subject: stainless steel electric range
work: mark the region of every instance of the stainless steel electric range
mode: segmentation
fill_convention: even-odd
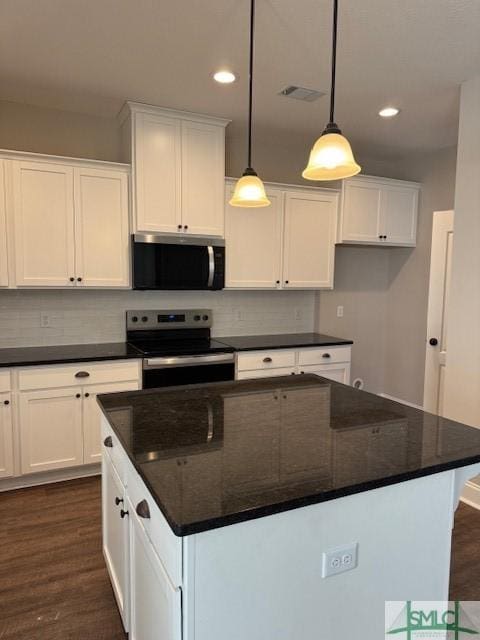
[[[127,327],[127,342],[139,351],[143,358],[143,388],[151,388],[201,383],[233,380],[235,369],[234,349],[211,338],[212,311],[208,309],[186,310],[143,310],[127,311],[126,317]]]

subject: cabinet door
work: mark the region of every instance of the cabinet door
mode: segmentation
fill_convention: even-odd
[[[9,392],[0,393],[0,478],[9,477],[13,475],[14,468],[13,459],[13,429],[11,405],[11,396]]]
[[[336,194],[320,194],[305,192],[287,192],[285,196],[285,219],[283,273],[283,288],[333,288],[335,242],[337,217],[338,198]]]
[[[83,464],[82,400],[79,389],[75,388],[68,389],[52,389],[41,391],[23,392],[19,394],[19,412],[21,447],[21,467],[24,474],[75,466]]]
[[[106,564],[115,596],[124,626],[128,632],[128,559],[129,555],[128,542],[128,518],[121,518],[121,510],[126,509],[124,488],[112,464],[108,455],[103,459],[102,472],[102,518],[103,540],[103,551]]]
[[[89,464],[101,461],[102,456],[101,445],[101,419],[102,413],[97,402],[97,395],[104,393],[113,393],[125,391],[130,391],[139,389],[139,385],[138,381],[132,381],[130,382],[120,382],[108,384],[91,385],[83,389],[83,393],[84,401],[83,405],[84,447],[84,463]]]
[[[223,237],[224,231],[224,201],[225,151],[224,146],[225,132],[223,127],[188,121],[183,121],[182,126],[182,222],[184,230],[192,234]]]
[[[181,591],[173,587],[142,525],[136,516],[134,507],[129,501],[128,506],[130,525],[130,588],[131,612],[129,636],[130,640],[180,640],[182,624],[181,599]]]
[[[348,180],[343,184],[343,193],[342,210],[339,242],[350,242],[374,244],[381,244],[383,240],[378,237],[382,234],[381,225],[381,211],[382,189],[381,184],[372,182]]]
[[[0,159],[0,287],[5,287],[9,285],[8,271],[7,248],[7,235],[6,212],[5,189],[5,161]]]
[[[306,373],[304,374],[312,373],[331,380],[345,384],[350,384],[350,363],[337,363],[339,364],[322,365],[316,365],[302,366],[300,373]]]
[[[418,190],[413,188],[407,187],[385,186],[382,191],[381,218],[381,234],[386,236],[384,242],[388,244],[408,245],[415,246],[416,242],[417,217],[418,199]]]
[[[158,115],[138,114],[134,116],[134,147],[133,151],[134,171],[134,193],[136,232],[178,232],[181,224],[181,122],[177,119]]]
[[[69,166],[37,162],[12,161],[13,190],[13,216],[15,247],[15,281],[18,286],[34,287],[41,286],[72,286],[70,279],[74,277],[74,223],[73,200],[73,168]]]
[[[75,172],[74,198],[75,206],[75,229],[76,251],[75,255],[77,286],[88,287],[129,287],[129,231],[128,208],[128,175],[119,171],[108,171],[86,168],[77,168]]]
[[[271,206],[260,209],[252,209],[230,206],[228,202],[233,192],[233,186],[228,185],[226,196],[225,225],[226,255],[226,288],[269,289],[279,288],[281,276],[282,225],[283,221],[283,192],[279,190],[268,190],[267,195],[271,202]]]

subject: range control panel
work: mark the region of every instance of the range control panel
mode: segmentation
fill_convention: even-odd
[[[195,328],[211,328],[212,324],[212,309],[188,309],[186,310],[135,310],[126,312],[127,327],[127,331],[150,330],[186,329]]]

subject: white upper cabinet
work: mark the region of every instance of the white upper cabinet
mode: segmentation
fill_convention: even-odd
[[[288,288],[333,288],[335,240],[336,234],[338,199],[338,194],[320,194],[301,191],[297,192],[287,192],[285,196],[285,221],[284,244],[283,273],[283,287]]]
[[[227,183],[226,193],[225,236],[227,249],[226,254],[226,287],[230,288],[269,289],[275,289],[280,286],[282,267],[283,204],[284,193],[278,189],[267,188],[267,195],[271,202],[269,207],[251,209],[231,206],[227,203],[233,194],[234,184]]]
[[[416,240],[418,197],[420,186],[416,183],[366,176],[357,176],[350,179],[344,180],[342,184],[342,201],[338,237],[338,243],[402,246],[415,246]]]
[[[333,287],[334,259],[338,206],[338,193],[330,190],[293,188],[280,185],[266,185],[266,192],[272,204],[267,207],[250,209],[230,206],[228,202],[234,187],[234,182],[228,178],[226,190],[225,225],[226,253],[226,288],[241,289],[328,289]]]
[[[25,286],[29,287],[44,286],[62,287],[74,283],[69,280],[75,277],[75,251],[73,201],[73,167],[61,164],[21,161],[12,161],[13,204],[13,222],[15,246],[15,270],[17,286]]]
[[[129,249],[128,200],[128,176],[125,172],[101,170],[85,167],[75,169],[74,197],[75,207],[75,271],[78,286],[89,287],[128,287],[130,270]]]
[[[7,231],[6,208],[5,177],[4,161],[0,159],[0,287],[4,287],[8,286],[9,282],[7,251]]]
[[[127,160],[132,162],[133,174],[133,211],[134,231],[199,235],[224,237],[225,128],[229,121],[217,118],[134,103],[127,103],[121,113],[123,131]]]
[[[11,187],[11,197],[7,199],[7,216],[13,236],[9,244],[13,257],[15,277],[10,279],[10,286],[25,287],[90,287],[127,288],[130,282],[129,217],[128,195],[129,181],[129,167],[108,163],[54,159],[43,156],[31,160],[23,159],[3,160]],[[0,208],[0,243],[1,237],[2,217]],[[0,283],[2,270],[0,256]]]

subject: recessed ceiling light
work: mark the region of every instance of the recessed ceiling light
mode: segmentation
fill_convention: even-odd
[[[387,107],[380,110],[379,113],[380,116],[386,118],[390,118],[395,116],[399,114],[400,110],[398,108],[392,107]]]
[[[236,78],[235,74],[227,70],[220,70],[213,75],[214,80],[220,83],[224,84],[228,84],[233,83],[236,79]]]

